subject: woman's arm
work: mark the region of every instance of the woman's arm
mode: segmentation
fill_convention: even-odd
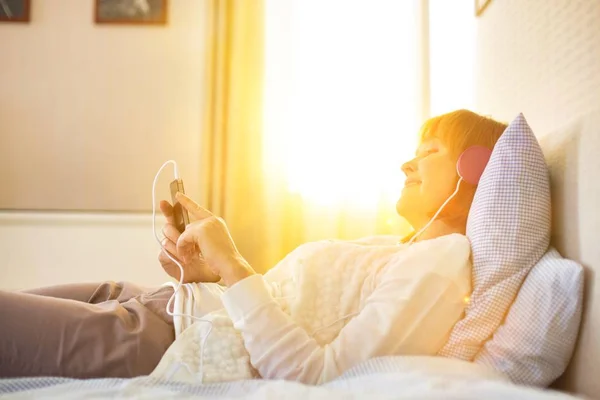
[[[401,354],[434,355],[444,343],[451,328],[461,317],[465,304],[464,299],[469,293],[470,269],[467,250],[430,252],[414,256],[422,259],[405,261],[432,263],[457,271],[454,276],[429,268],[415,280],[415,273],[405,274],[406,268],[389,269],[381,278],[380,282],[358,315],[351,319],[332,343],[322,346],[286,314],[272,297],[261,275],[254,275],[238,282],[225,292],[222,300],[236,328],[241,332],[253,366],[259,371],[263,378],[295,380],[310,384],[318,384],[334,379],[350,368],[373,357]]]
[[[387,268],[378,280],[376,288],[358,315],[350,320],[331,344],[321,346],[286,314],[272,297],[262,276],[257,274],[238,252],[223,220],[204,209],[183,194],[178,194],[178,200],[198,220],[188,226],[177,242],[177,252],[186,261],[191,256],[199,256],[213,273],[222,277],[229,288],[224,294],[222,300],[236,328],[241,332],[252,363],[265,379],[291,379],[307,383],[316,384],[335,378],[348,369],[372,357],[397,354],[434,354],[443,344],[452,327],[462,314],[465,304],[463,300],[470,290],[469,242],[464,236],[458,235],[426,241],[402,251],[403,258]]]

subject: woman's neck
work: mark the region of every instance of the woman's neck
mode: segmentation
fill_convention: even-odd
[[[465,234],[465,229],[464,224],[449,223],[449,222],[442,219],[437,219],[424,231],[416,238],[415,237],[415,242],[420,241],[432,239],[443,236],[455,233]],[[415,230],[416,234],[422,229],[424,225]]]

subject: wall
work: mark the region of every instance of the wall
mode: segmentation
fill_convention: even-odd
[[[494,0],[477,24],[476,87],[476,110],[508,122],[522,111],[539,139],[549,163],[552,183],[553,244],[564,256],[578,261],[586,268],[583,318],[577,346],[569,368],[554,386],[593,398],[597,396],[600,389],[597,372],[600,349],[598,344],[600,293],[600,248],[598,244],[600,191],[597,184],[600,161],[597,154],[600,133],[600,2],[593,0]]]
[[[134,214],[84,213],[70,213],[0,212],[0,290],[11,290],[78,282],[94,282],[107,280],[128,281],[145,286],[161,285],[168,279],[157,259],[160,248],[153,237],[151,216]],[[157,231],[164,221],[161,216],[157,220]]]
[[[0,209],[150,211],[149,188],[156,171],[165,159],[176,158],[187,183],[187,191],[197,195],[201,123],[203,66],[206,26],[204,19],[206,2],[197,0],[177,0],[169,2],[169,23],[165,26],[123,26],[94,24],[94,0],[32,1],[31,22],[27,24],[0,23],[0,181],[5,189],[0,191]]]
[[[495,0],[478,20],[476,52],[476,108],[481,112],[509,122],[519,112],[523,112],[533,128],[542,134],[558,129],[566,124],[592,112],[600,107],[600,2],[593,0],[527,0]]]
[[[0,24],[0,289],[14,289],[81,281],[128,280],[145,285],[155,285],[164,282],[166,278],[157,260],[158,246],[152,238],[150,189],[155,172],[165,159],[177,159],[188,193],[197,195],[199,141],[201,130],[202,89],[205,31],[205,2],[197,0],[170,0],[169,25],[158,27],[97,25],[93,23],[93,0],[33,0],[30,24]],[[164,199],[170,174],[170,169],[159,182],[158,196]],[[72,210],[106,210],[110,212],[77,212]]]

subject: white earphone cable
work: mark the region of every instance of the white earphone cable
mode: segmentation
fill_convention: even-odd
[[[156,231],[156,185],[159,177],[164,168],[169,164],[173,165],[175,179],[179,179],[179,175],[177,165],[174,160],[168,160],[159,169],[154,178],[152,188],[152,228],[154,236],[162,251],[171,261],[177,265],[180,271],[180,278],[178,283],[167,303],[166,310],[167,314],[173,317],[186,317],[201,322],[210,324],[209,330],[202,341],[200,363],[200,383],[202,383],[203,375],[203,359],[205,344],[212,330],[213,326],[212,322],[192,315],[172,312],[170,309],[176,295],[182,287],[184,278],[184,269],[180,262],[173,257],[171,255],[164,247]],[[190,368],[184,363],[184,365],[190,374],[191,372]]]
[[[154,178],[152,188],[152,227],[154,236],[162,251],[171,261],[177,265],[180,271],[180,278],[178,283],[167,303],[166,310],[167,314],[173,317],[185,317],[190,318],[196,321],[210,324],[209,330],[203,338],[201,347],[199,379],[201,384],[203,379],[203,359],[206,342],[213,328],[212,322],[192,315],[172,312],[170,309],[176,295],[183,286],[184,274],[184,269],[180,262],[172,256],[164,247],[156,231],[156,184],[161,173],[167,165],[172,164],[174,169],[174,176],[177,180],[179,176],[176,162],[173,160],[167,160],[160,168]],[[335,324],[348,318],[353,317],[359,314],[357,311],[337,319],[331,323],[314,330],[310,335],[311,337],[320,331],[328,328]],[[178,371],[181,366],[185,367],[190,375],[194,375],[189,367],[184,361],[172,367],[169,379]],[[458,191],[458,186],[455,192],[438,211],[438,215],[441,210]],[[277,297],[281,299],[293,298],[297,296],[293,295],[291,296]],[[437,213],[433,218],[437,217]]]
[[[442,204],[438,210],[425,226],[414,235],[406,244],[410,245],[415,241],[417,237],[423,233],[435,220],[439,215],[441,212],[447,205],[456,195],[460,189],[460,185],[462,181],[462,177],[459,177],[459,179],[457,183],[456,188],[452,195]]]
[[[313,331],[310,335],[312,338],[317,333],[330,327],[339,322],[358,315],[361,313],[359,312],[355,312],[348,314],[341,317],[328,324],[318,328]]]

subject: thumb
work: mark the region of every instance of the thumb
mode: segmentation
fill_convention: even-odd
[[[190,198],[186,195],[180,192],[176,194],[177,201],[197,220],[201,220],[209,217],[214,215],[210,211],[202,207],[196,203]]]

